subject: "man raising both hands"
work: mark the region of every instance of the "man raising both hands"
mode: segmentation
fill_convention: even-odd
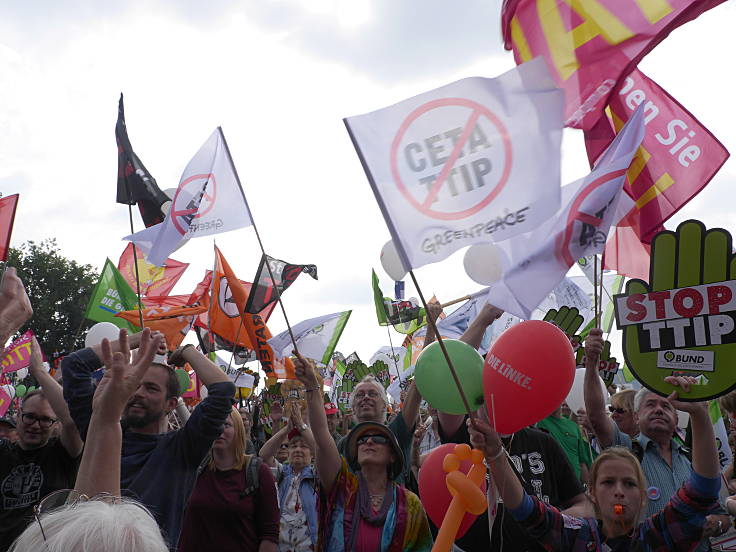
[[[179,383],[173,368],[155,359],[144,375],[139,386],[126,405],[122,416],[123,432],[121,471],[121,491],[139,500],[152,511],[172,549],[178,541],[185,503],[194,485],[197,469],[215,439],[221,434],[224,422],[230,413],[235,388],[224,373],[190,344],[176,350],[171,356],[169,363],[179,366],[189,363],[208,390],[208,397],[200,403],[182,429],[168,432],[168,415],[176,406],[179,394]],[[100,345],[72,353],[62,363],[64,382],[64,395],[74,420],[82,435],[86,435],[91,415],[94,392],[92,373],[102,366]],[[130,348],[138,348],[143,334],[135,334],[129,337]],[[117,340],[111,343],[112,353],[121,350]],[[148,339],[152,339],[154,334],[148,334]]]

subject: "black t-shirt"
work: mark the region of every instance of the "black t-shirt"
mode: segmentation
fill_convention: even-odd
[[[30,450],[23,450],[18,445],[7,440],[0,440],[0,551],[5,551],[33,519],[33,507],[48,494],[59,489],[70,489],[74,487],[79,459],[71,458],[58,439],[54,438],[41,448]]]
[[[514,434],[512,438],[504,440],[504,444],[509,453],[517,473],[527,493],[558,507],[566,503],[584,491],[570,464],[565,453],[554,439],[549,434],[533,428],[525,428]],[[488,518],[486,513],[480,516],[463,537],[456,542],[465,552],[509,551],[542,550],[503,508],[503,504],[499,504],[497,515],[493,526],[492,541],[489,546]],[[454,435],[446,436],[440,427],[439,435],[442,443],[470,443],[469,434],[464,420],[462,425]]]

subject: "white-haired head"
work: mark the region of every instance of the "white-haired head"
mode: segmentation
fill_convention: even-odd
[[[350,397],[350,404],[353,412],[353,416],[356,423],[367,421],[373,421],[379,423],[386,423],[388,407],[388,397],[385,389],[381,383],[371,374],[364,376],[354,388]]]
[[[91,500],[62,507],[41,515],[40,522],[43,527],[43,534],[38,521],[33,521],[12,545],[10,552],[26,552],[30,551],[63,552],[73,551],[78,552],[168,552],[168,548],[162,536],[158,525],[148,511],[131,500],[124,499],[120,502],[112,503],[100,500]]]

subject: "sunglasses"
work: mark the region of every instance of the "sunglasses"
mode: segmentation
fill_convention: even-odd
[[[624,414],[629,411],[626,409],[618,407],[614,407],[609,405],[608,408],[611,413]]]
[[[369,434],[367,435],[363,435],[359,437],[356,441],[356,445],[361,445],[367,443],[368,439],[371,439],[373,443],[382,445],[386,444],[390,441],[386,436],[379,434]]]

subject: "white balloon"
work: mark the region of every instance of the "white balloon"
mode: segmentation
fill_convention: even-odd
[[[22,368],[16,371],[17,377],[21,380],[25,378],[28,374],[28,369],[26,368]]]
[[[6,384],[2,385],[2,389],[6,392],[11,399],[15,398],[16,393],[14,385]]]
[[[679,410],[677,410],[678,419],[677,426],[679,428],[685,429],[687,427],[689,420],[689,413],[684,412]]]
[[[584,398],[584,390],[583,392],[585,369],[579,367],[576,371],[573,383],[569,393],[565,401],[568,405],[573,413],[577,413],[578,409],[585,409]],[[599,378],[602,393],[607,403],[608,401],[608,392],[602,379]]]
[[[500,279],[503,274],[503,267],[496,246],[492,244],[477,244],[469,247],[465,253],[463,260],[464,267],[467,275],[475,282],[484,285],[491,285]]]
[[[407,271],[403,266],[392,240],[389,240],[382,248],[380,256],[380,260],[384,270],[394,281],[400,281],[406,276]]]
[[[85,347],[90,347],[101,344],[102,340],[106,338],[112,341],[118,339],[120,329],[110,322],[99,322],[91,327],[87,332],[85,339]]]

